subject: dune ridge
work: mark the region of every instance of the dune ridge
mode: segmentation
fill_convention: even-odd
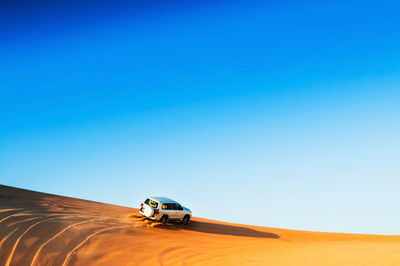
[[[173,223],[165,225],[147,220],[138,215],[137,209],[60,196],[37,192],[0,185],[0,265],[177,265],[235,265],[239,264],[250,265],[400,265],[400,236],[368,235],[313,232],[234,224],[199,218],[194,218],[188,226]]]

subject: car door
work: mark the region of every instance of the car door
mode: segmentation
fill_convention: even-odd
[[[168,217],[168,219],[173,219],[174,214],[173,211],[173,209],[172,211],[169,203],[163,203],[161,209],[162,207],[162,213],[167,215]]]
[[[167,218],[171,220],[175,219],[176,214],[175,211],[175,205],[174,207],[172,203],[163,203],[162,205],[163,213],[167,215],[169,217]]]
[[[175,203],[169,203],[168,206],[170,210],[170,215],[171,219],[175,220],[178,219],[177,216],[177,212]]]
[[[174,219],[178,219],[181,220],[183,218],[184,214],[183,208],[180,204],[176,203],[174,204],[175,210],[175,216],[176,218]]]

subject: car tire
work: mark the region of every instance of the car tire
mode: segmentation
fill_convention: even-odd
[[[189,223],[189,219],[191,219],[187,216],[186,216],[182,219],[181,223],[184,225],[187,225]]]
[[[164,224],[167,222],[167,217],[165,216],[163,216],[160,220],[161,223]]]

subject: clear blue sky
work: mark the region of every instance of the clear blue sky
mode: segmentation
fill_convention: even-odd
[[[343,232],[399,234],[400,176],[400,5],[398,1],[335,1],[329,3],[318,1],[184,1],[43,1],[39,3],[2,1],[0,5],[0,183],[40,191],[135,207],[148,195],[172,197],[192,209],[196,216],[250,224],[297,229]]]

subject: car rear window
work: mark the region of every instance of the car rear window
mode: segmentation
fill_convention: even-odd
[[[145,204],[146,204],[154,208],[158,208],[158,202],[154,201],[150,199],[146,199]]]

